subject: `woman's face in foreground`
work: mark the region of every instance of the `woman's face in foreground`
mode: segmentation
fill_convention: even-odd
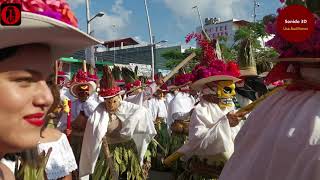
[[[0,60],[0,158],[3,153],[22,151],[21,150],[35,147],[39,141],[41,128],[44,122],[44,117],[52,103],[53,99],[51,92],[47,85],[45,79],[49,76],[51,65],[51,59],[49,47],[38,45],[27,45],[19,48],[13,56]]]

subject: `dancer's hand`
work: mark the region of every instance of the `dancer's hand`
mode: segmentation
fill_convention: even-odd
[[[240,113],[236,113],[230,112],[226,115],[229,121],[230,126],[233,127],[237,126],[242,119],[243,119],[244,115],[248,114],[247,113],[247,112]]]

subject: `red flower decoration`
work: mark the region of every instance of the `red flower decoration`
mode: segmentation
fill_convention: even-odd
[[[187,43],[191,41],[194,37],[202,50],[202,54],[200,62],[200,64],[196,65],[192,72],[193,76],[193,81],[194,81],[212,76],[221,75],[227,75],[235,77],[239,77],[240,75],[240,71],[238,65],[234,62],[230,62],[226,63],[222,60],[218,59],[217,55],[214,48],[215,46],[215,41],[210,42],[205,39],[201,34],[193,33],[191,33],[187,35],[186,40]]]
[[[29,12],[46,16],[66,23],[75,27],[78,27],[78,21],[74,14],[71,10],[68,4],[65,0],[0,0],[0,5],[4,3],[20,3],[22,6],[22,11]]]
[[[57,75],[60,76],[65,76],[66,75],[65,72],[61,71],[58,71]]]
[[[174,85],[179,86],[181,86],[193,81],[194,76],[192,75],[194,74],[183,74],[176,76],[174,80]]]
[[[100,96],[103,97],[113,96],[117,94],[121,91],[121,88],[116,86],[117,87],[110,88],[106,89],[108,88],[102,89],[100,90],[99,93]]]
[[[142,82],[139,80],[134,81],[136,82],[131,83],[127,83],[126,86],[127,91],[128,91],[133,88],[136,87],[141,87],[142,86]]]
[[[88,77],[87,73],[82,70],[80,70],[74,75],[73,79],[73,83],[87,83],[88,81]]]

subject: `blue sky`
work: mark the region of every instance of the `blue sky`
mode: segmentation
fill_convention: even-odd
[[[253,0],[147,0],[153,34],[157,41],[164,40],[168,40],[167,45],[173,45],[180,44],[184,45],[184,37],[189,33],[195,31],[196,26],[199,26],[200,23],[198,19],[196,11],[192,7],[198,4],[202,18],[203,17],[218,17],[222,20],[229,20],[233,18],[239,19],[252,20],[253,8]],[[92,21],[91,25],[91,29],[94,30],[94,36],[102,40],[110,40],[123,37],[134,37],[143,42],[149,41],[148,31],[145,11],[144,6],[144,0],[90,0],[90,11],[91,16],[101,11],[105,12],[105,16]],[[80,29],[86,32],[86,17],[85,0],[67,0],[78,18]],[[280,4],[279,0],[261,0],[257,2],[261,5],[257,9],[258,19],[261,19],[265,14],[275,13]]]

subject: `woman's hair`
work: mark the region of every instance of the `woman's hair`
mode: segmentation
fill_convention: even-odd
[[[51,74],[47,80],[47,84],[51,91],[53,98],[53,103],[49,109],[47,113],[45,125],[44,125],[42,130],[44,130],[47,126],[49,122],[50,118],[50,116],[47,116],[51,113],[54,113],[54,110],[61,105],[61,101],[59,88],[58,87],[55,83],[55,74]]]
[[[61,101],[60,96],[59,88],[58,87],[55,83],[55,74],[51,74],[47,80],[47,84],[50,89],[54,99],[53,103],[49,111],[48,112],[49,113],[53,111],[50,111],[51,109],[54,110],[56,108],[57,108]]]

